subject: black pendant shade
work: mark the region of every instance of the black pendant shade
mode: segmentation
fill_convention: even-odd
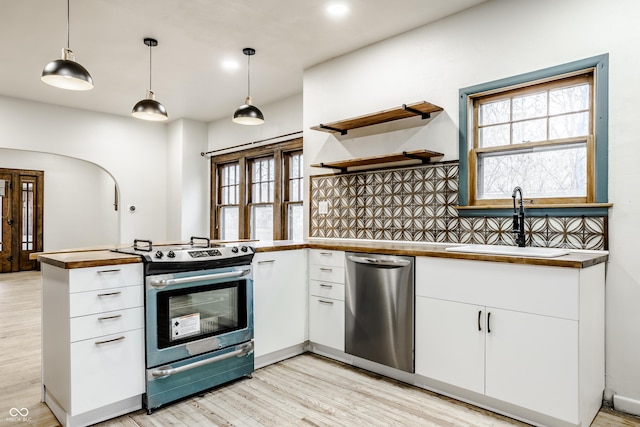
[[[264,123],[264,117],[261,111],[256,106],[252,105],[250,93],[250,57],[255,54],[255,49],[251,48],[243,48],[243,54],[247,55],[248,67],[248,94],[245,100],[245,104],[241,105],[234,113],[232,121],[239,124],[246,125],[260,125]]]
[[[69,47],[69,17],[70,13],[69,0],[67,0],[67,47],[62,49],[62,58],[51,62],[45,66],[42,72],[41,80],[45,83],[55,87],[70,90],[84,91],[92,89],[94,86],[92,77],[84,67],[75,61],[73,52]]]

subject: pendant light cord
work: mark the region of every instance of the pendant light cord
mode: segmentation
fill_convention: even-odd
[[[248,63],[248,78],[247,76],[248,82],[248,97],[250,97],[250,59],[251,55],[247,55]]]
[[[70,34],[69,36],[70,30],[70,0],[67,0],[67,49],[71,48],[70,47]]]
[[[149,76],[150,74],[149,81],[149,90],[151,93],[152,89],[152,45],[150,42],[149,47]]]

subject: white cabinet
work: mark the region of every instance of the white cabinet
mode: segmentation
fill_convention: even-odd
[[[311,249],[309,254],[309,340],[313,343],[323,345],[344,352],[345,309],[344,300],[345,291],[344,287],[345,275],[344,259],[346,254],[342,251],[317,250]]]
[[[254,341],[256,358],[287,349],[293,346],[301,346],[307,339],[307,298],[306,249],[271,252],[259,252],[255,254],[253,261],[254,293]]]
[[[479,393],[484,393],[484,307],[474,305],[417,296],[416,303],[415,370],[418,374]]]
[[[600,407],[604,383],[604,263],[581,269],[417,257],[416,265],[416,373],[458,387],[468,390],[578,426],[588,426]]]
[[[43,400],[62,424],[66,426],[81,426],[88,425],[141,408],[144,390],[144,309],[142,264],[133,264],[75,269],[63,269],[42,263],[43,285],[42,317],[43,341],[42,356]]]

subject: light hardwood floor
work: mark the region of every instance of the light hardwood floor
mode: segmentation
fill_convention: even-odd
[[[101,427],[204,426],[376,426],[526,426],[526,424],[411,386],[312,354],[306,354],[257,370],[251,379],[242,379],[198,396],[161,408],[149,416],[142,410],[100,424]],[[0,426],[19,427],[23,425],[53,427],[59,425],[45,404],[40,403],[40,314],[41,282],[39,272],[0,274],[0,305],[3,311],[0,326]],[[640,419],[603,408],[593,424],[594,427],[640,427]],[[18,421],[9,415],[11,408],[28,409],[28,421]]]

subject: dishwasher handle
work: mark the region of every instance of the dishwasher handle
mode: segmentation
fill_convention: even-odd
[[[346,258],[353,262],[363,264],[367,264],[375,266],[382,266],[386,267],[399,268],[408,266],[411,264],[411,260],[399,259],[380,259],[363,256],[358,256],[350,255]]]

